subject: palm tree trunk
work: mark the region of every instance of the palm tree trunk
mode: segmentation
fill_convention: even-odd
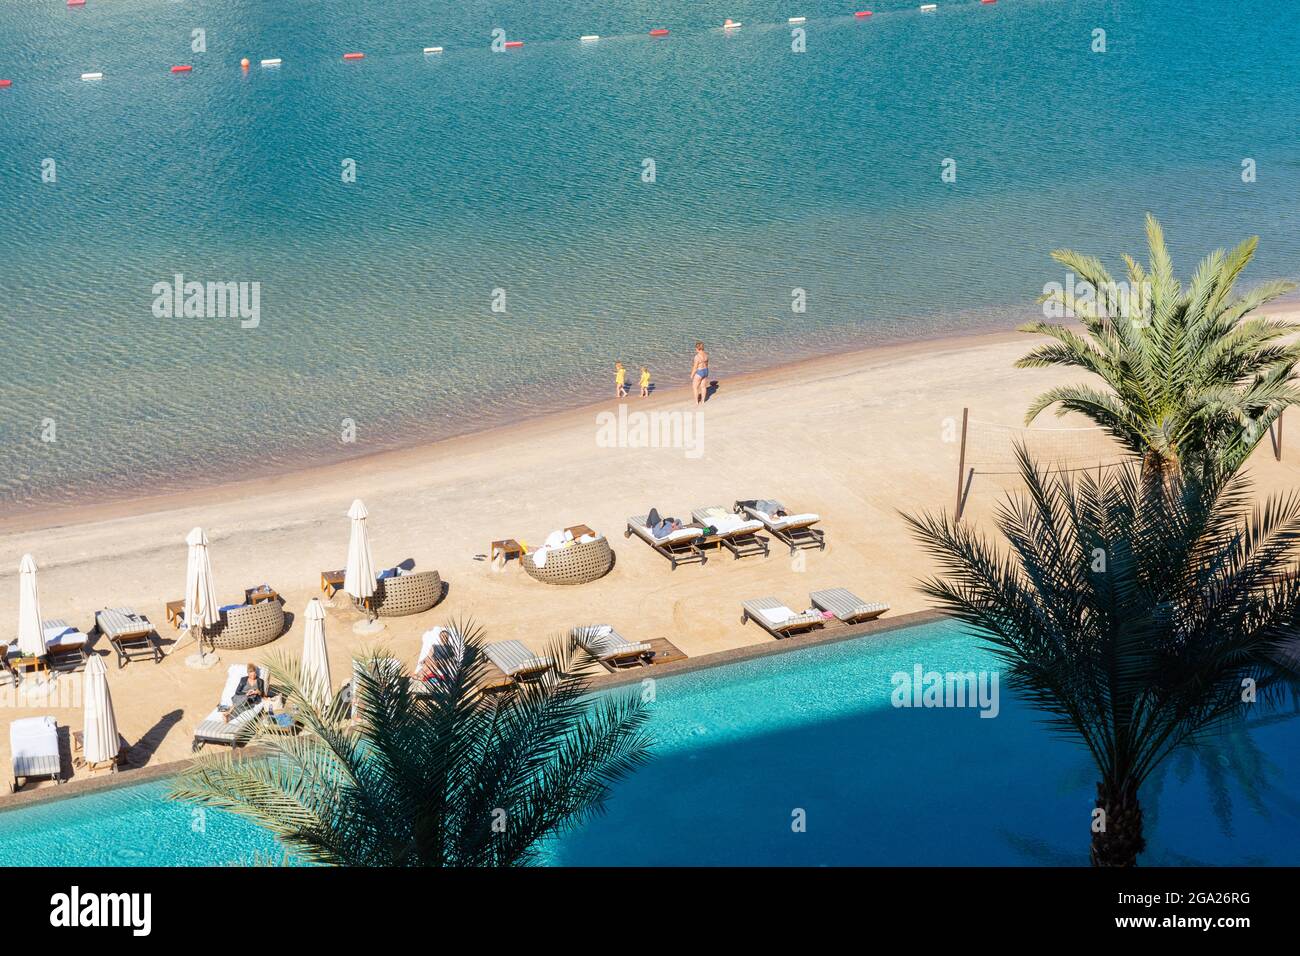
[[[1112,785],[1102,780],[1097,786],[1097,807],[1103,811],[1102,825],[1093,827],[1090,856],[1092,865],[1099,867],[1129,867],[1137,865],[1137,857],[1146,847],[1143,831],[1143,818],[1135,784],[1124,782]]]

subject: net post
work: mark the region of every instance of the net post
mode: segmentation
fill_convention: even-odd
[[[963,489],[964,479],[969,408],[963,407],[961,439],[959,457],[956,505],[954,521],[959,522],[962,516],[964,501]]]

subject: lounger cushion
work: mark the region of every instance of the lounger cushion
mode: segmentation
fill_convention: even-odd
[[[653,649],[649,643],[637,643],[629,641],[617,632],[609,625],[599,625],[578,629],[576,633],[580,644],[599,659],[604,660],[616,657],[624,657],[648,653]]]
[[[57,726],[54,718],[49,715],[15,720],[10,725],[11,759],[15,777],[44,776],[56,776],[61,772]]]
[[[86,645],[89,639],[85,634],[59,620],[48,620],[43,622],[44,639],[46,648],[50,650],[68,649]]]
[[[508,640],[484,645],[484,654],[506,674],[512,676],[517,673],[544,669],[550,667],[552,662],[548,659],[533,654],[520,640]]]
[[[97,612],[96,621],[102,633],[112,639],[119,640],[124,638],[147,637],[152,633],[152,625],[146,617],[128,608],[109,608]]]

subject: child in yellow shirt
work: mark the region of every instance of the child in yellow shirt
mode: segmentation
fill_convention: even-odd
[[[627,393],[625,385],[626,370],[622,362],[615,362],[615,369],[616,393],[616,398],[626,397]]]
[[[642,366],[640,372],[640,397],[647,397],[649,393],[650,378],[650,374],[647,367]]]

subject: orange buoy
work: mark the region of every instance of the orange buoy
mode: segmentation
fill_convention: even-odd
[[[524,41],[508,41],[504,43],[504,48],[518,48],[524,45]]]
[[[360,52],[354,52],[350,53],[346,53],[342,56],[344,60],[359,60],[364,58],[365,54]]]
[[[85,0],[67,0],[67,6],[80,6],[85,5]]]
[[[12,86],[12,80],[8,79],[0,79],[0,88],[6,88]]]
[[[176,74],[192,72],[193,67],[190,65],[175,65],[171,67],[171,73]]]
[[[240,65],[243,70],[248,70],[250,66],[250,62],[248,58],[241,58]]]
[[[859,18],[864,18],[872,16],[872,11],[857,11],[854,15]]]
[[[650,36],[654,36],[656,37],[669,35],[669,29],[658,28],[656,29],[652,29],[649,33]]]

